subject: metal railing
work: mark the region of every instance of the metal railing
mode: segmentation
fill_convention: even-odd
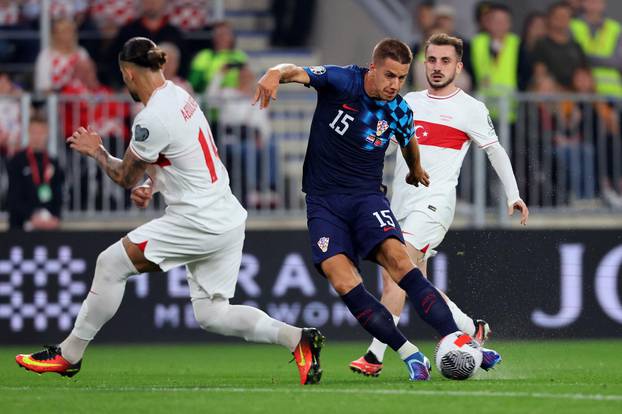
[[[512,161],[521,194],[533,212],[541,214],[581,213],[584,218],[622,210],[622,139],[619,122],[622,111],[622,101],[605,101],[601,97],[586,95],[544,95],[520,94],[488,103],[497,107],[497,132]],[[232,190],[253,217],[266,217],[271,219],[304,217],[304,198],[301,192],[302,164],[315,102],[315,94],[311,92],[292,93],[284,91],[268,112],[257,113],[249,98],[203,101],[202,106],[212,125],[221,158],[229,172]],[[69,150],[63,142],[78,126],[87,124],[99,131],[113,156],[122,157],[129,141],[131,120],[140,108],[125,95],[93,96],[48,95],[46,108],[50,129],[49,150],[65,173],[63,212],[65,219],[95,219],[158,216],[164,207],[158,198],[146,211],[131,206],[128,193],[104,176],[94,161]],[[471,226],[504,225],[508,223],[504,194],[483,152],[475,147],[465,158],[457,191],[458,197],[457,215],[466,219]],[[0,97],[0,102],[10,100],[20,108],[22,143],[26,145],[31,95],[25,93],[20,97]],[[8,182],[4,158],[0,163],[0,206],[4,205]],[[390,182],[393,167],[387,164],[385,182]]]

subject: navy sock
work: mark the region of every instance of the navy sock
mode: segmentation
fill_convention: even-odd
[[[406,274],[398,284],[407,294],[413,306],[421,318],[430,325],[442,336],[452,333],[459,330],[455,322],[448,306],[440,292],[426,279],[418,268],[415,268]]]
[[[393,318],[389,311],[372,295],[367,291],[361,283],[343,296],[341,298],[351,312],[356,318],[363,328],[373,336],[390,347],[396,352],[407,340],[395,325]]]

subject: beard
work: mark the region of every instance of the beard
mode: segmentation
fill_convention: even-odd
[[[130,95],[134,101],[138,103],[141,102],[140,98],[136,92],[131,91],[128,89]]]
[[[441,89],[447,86],[453,82],[455,78],[455,73],[445,81],[441,83],[434,83],[434,82],[430,75],[426,73],[426,77],[430,88],[436,90]]]

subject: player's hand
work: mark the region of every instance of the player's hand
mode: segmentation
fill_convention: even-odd
[[[86,129],[83,127],[79,127],[70,137],[66,138],[66,143],[69,144],[70,148],[76,150],[83,155],[94,156],[97,152],[102,144],[102,139],[98,134],[89,127]]]
[[[510,206],[509,206],[508,210],[508,214],[511,216],[513,215],[515,210],[520,211],[521,215],[520,222],[522,225],[526,225],[527,223],[528,218],[529,214],[529,210],[525,203],[522,199],[519,199]]]
[[[421,184],[427,187],[429,186],[430,182],[429,174],[421,167],[417,167],[414,171],[410,171],[406,177],[406,182],[417,187]]]
[[[260,104],[260,109],[266,108],[270,105],[270,100],[277,100],[277,91],[280,84],[281,76],[280,71],[275,69],[270,69],[264,74],[258,82],[253,101],[254,106],[258,101]]]
[[[152,187],[147,185],[142,185],[133,188],[131,192],[131,199],[136,206],[140,208],[145,208],[149,205],[151,198],[152,200],[153,192]]]

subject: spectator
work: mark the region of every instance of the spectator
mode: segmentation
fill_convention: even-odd
[[[10,158],[20,146],[21,132],[21,115],[19,98],[22,92],[21,88],[11,80],[9,73],[0,69],[0,154],[4,155]]]
[[[226,74],[226,70],[222,70],[213,77],[207,92],[207,101],[219,103],[218,121],[219,129],[219,138],[223,160],[230,174],[232,187],[244,206],[251,205],[256,208],[270,208],[279,203],[276,194],[276,150],[271,139],[271,126],[268,112],[260,110],[259,106],[249,105],[254,93],[255,77],[250,70],[241,71],[237,87],[222,87],[221,78]],[[262,188],[261,183],[267,183],[271,189]]]
[[[478,33],[489,32],[489,22],[490,12],[494,4],[493,2],[484,0],[477,3],[475,7],[475,20],[478,26]]]
[[[51,230],[59,227],[61,214],[63,174],[56,160],[50,158],[47,151],[48,125],[45,119],[36,116],[31,119],[28,130],[29,136],[28,147],[24,150],[17,153],[9,162],[7,167],[9,179],[9,187],[7,204],[9,216],[9,225],[11,230]]]
[[[558,171],[562,172],[563,176],[559,182],[558,190],[562,195],[567,194],[567,200],[588,199],[593,199],[595,195],[594,146],[592,141],[595,136],[596,126],[593,116],[598,118],[600,114],[598,108],[602,110],[601,103],[583,102],[576,102],[571,100],[561,102],[554,114],[557,123],[554,138],[556,160],[558,164]],[[575,70],[572,77],[573,92],[586,93],[594,93],[594,82],[589,69],[580,67]]]
[[[36,57],[38,49],[38,40],[35,32],[36,28],[32,26],[30,22],[25,20],[22,13],[19,2],[8,0],[0,0],[0,30],[6,33],[0,39],[0,62],[9,63],[23,62],[24,63],[32,63]],[[33,34],[31,38],[22,36],[24,31],[32,30]],[[15,36],[11,36],[14,32]]]
[[[202,30],[210,24],[210,0],[173,0],[171,3],[171,8],[169,16],[171,24],[183,31],[189,31]]]
[[[500,5],[495,5],[490,7],[488,19],[488,32],[478,34],[471,40],[471,59],[473,66],[474,82],[478,91],[484,96],[493,98],[510,94],[516,91],[518,87],[518,61],[520,40],[518,36],[510,32],[512,21],[511,12],[507,7]],[[489,103],[492,118],[498,117],[498,105],[493,102]],[[511,110],[510,121],[514,121],[515,113]]]
[[[533,12],[527,16],[524,22],[519,53],[518,86],[520,91],[528,90],[533,74],[533,51],[537,42],[546,35],[546,14],[538,12]]]
[[[79,60],[75,68],[74,77],[61,91],[65,101],[61,107],[61,116],[64,120],[64,127],[61,136],[66,137],[81,126],[90,126],[97,131],[104,139],[108,138],[129,140],[129,130],[127,124],[129,117],[129,105],[125,102],[116,100],[112,89],[100,83],[98,79],[95,64],[91,59]]]
[[[36,60],[35,67],[34,87],[36,91],[44,92],[59,91],[72,79],[75,66],[80,59],[90,59],[87,51],[78,45],[76,27],[74,21],[67,18],[62,18],[52,21],[51,38],[51,43],[49,48],[42,50]]]
[[[166,0],[141,0],[141,12],[140,16],[121,28],[115,39],[112,43],[108,52],[108,65],[107,72],[116,74],[114,78],[110,80],[115,86],[122,86],[122,81],[121,76],[117,66],[117,55],[127,40],[134,37],[146,37],[152,40],[157,44],[164,42],[169,42],[174,44],[180,49],[180,65],[179,72],[183,77],[187,73],[188,59],[186,51],[186,41],[181,31],[169,23],[166,11]]]
[[[552,5],[547,12],[547,35],[536,43],[533,54],[534,67],[533,74],[535,81],[545,76],[551,76],[563,90],[572,90],[572,78],[575,71],[580,67],[584,67],[588,65],[587,59],[580,47],[571,37],[569,28],[572,10],[564,1]]]
[[[185,79],[179,76],[178,72],[180,60],[180,51],[175,45],[169,42],[164,42],[158,45],[166,53],[166,62],[163,67],[164,77],[186,90],[188,93],[193,94],[194,92],[189,82]]]
[[[229,22],[225,21],[214,24],[213,31],[213,49],[204,49],[197,54],[192,61],[190,70],[189,81],[197,93],[203,93],[217,73],[223,72],[221,87],[236,88],[239,86],[240,71],[244,70],[248,70],[247,63],[248,59],[246,53],[239,49],[235,49],[235,38],[232,26]]]
[[[434,2],[428,0],[422,2],[418,4],[415,10],[415,14],[414,18],[415,24],[415,28],[419,31],[421,35],[419,44],[423,44],[429,37],[428,35],[435,25],[436,21],[436,17],[434,7]]]
[[[605,17],[606,0],[583,0],[583,6],[584,14],[581,19],[573,19],[569,25],[575,40],[581,47],[583,51],[587,56],[591,65],[596,87],[596,93],[603,95],[612,96],[618,98],[622,97],[622,77],[620,73],[622,66],[622,25],[615,20]]]

